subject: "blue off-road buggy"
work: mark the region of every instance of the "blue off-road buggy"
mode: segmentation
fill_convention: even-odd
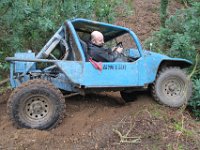
[[[66,107],[64,94],[69,94],[78,93],[82,95],[93,92],[104,91],[120,91],[122,98],[127,102],[133,100],[138,90],[150,89],[155,100],[171,107],[179,107],[185,104],[191,95],[192,90],[190,82],[182,69],[190,66],[191,62],[187,60],[178,58],[171,58],[167,56],[144,50],[134,32],[127,28],[110,24],[82,19],[75,19],[71,20],[67,20],[36,56],[31,50],[25,53],[16,53],[14,57],[7,57],[6,60],[10,62],[10,80],[11,86],[15,89],[9,99],[8,104],[8,113],[14,124],[19,127],[43,129],[50,129],[58,125],[64,117]],[[124,50],[123,55],[128,58],[128,62],[96,62],[90,59],[87,53],[87,43],[90,39],[90,33],[95,30],[102,32],[104,36],[106,46],[111,47],[117,45],[123,45]]]

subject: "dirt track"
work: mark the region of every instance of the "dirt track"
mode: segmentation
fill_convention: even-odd
[[[102,93],[104,94],[93,95],[89,95],[86,97],[76,96],[66,100],[67,107],[67,111],[66,116],[62,123],[56,129],[49,131],[42,131],[26,129],[17,129],[13,127],[11,122],[8,119],[6,112],[6,101],[0,100],[3,101],[0,105],[0,129],[1,133],[0,138],[0,143],[1,149],[27,149],[25,148],[37,149],[98,149],[101,147],[106,147],[110,146],[110,139],[114,143],[119,141],[112,131],[112,128],[125,116],[138,111],[138,103],[133,103],[125,105],[125,106],[118,103],[116,100],[119,99],[117,93]],[[141,101],[139,104],[141,110]],[[7,96],[4,97],[6,100]]]
[[[123,118],[137,112],[148,105],[151,105],[152,101],[150,97],[147,96],[140,98],[140,102],[138,101],[124,105],[125,104],[120,103],[120,98],[118,93],[101,93],[97,95],[94,94],[83,97],[79,96],[75,96],[66,100],[67,107],[67,111],[66,116],[62,123],[57,128],[50,131],[41,131],[29,129],[17,129],[13,126],[6,113],[6,101],[1,99],[0,110],[0,129],[1,133],[0,138],[0,149],[23,149],[27,148],[36,149],[94,149],[99,149],[100,147],[105,148],[113,145],[110,145],[110,141],[112,144],[119,142],[119,137],[111,130],[116,127],[122,118]],[[6,96],[1,98],[8,98]]]
[[[2,96],[0,107],[0,149],[17,149],[15,150],[31,149],[35,150],[40,149],[46,149],[50,150],[59,149],[63,150],[66,149],[82,150],[93,149],[103,149],[107,150],[114,149],[120,150],[123,149],[129,150],[136,149],[166,149],[171,148],[175,149],[182,144],[187,149],[198,149],[200,145],[200,130],[196,127],[200,127],[200,124],[193,121],[186,111],[184,114],[185,118],[184,124],[187,130],[191,129],[192,137],[176,129],[176,121],[178,125],[181,121],[180,110],[165,107],[160,105],[153,101],[151,97],[148,94],[142,93],[135,102],[124,104],[120,103],[120,98],[118,92],[112,93],[108,93],[92,94],[85,97],[76,96],[66,99],[67,109],[65,118],[61,124],[56,128],[50,131],[42,131],[31,129],[16,129],[8,118],[6,111],[6,102],[5,100],[7,96]],[[128,136],[140,137],[140,143],[120,143],[120,138],[112,129],[118,130],[123,136],[130,130]]]
[[[58,149],[62,150],[69,149],[76,150],[99,149],[127,150],[140,149],[199,149],[200,145],[200,124],[194,121],[186,111],[183,115],[179,110],[168,108],[160,105],[153,101],[149,95],[145,94],[140,95],[138,99],[134,102],[130,103],[124,105],[120,103],[120,98],[119,93],[104,93],[88,95],[86,97],[76,96],[66,99],[67,109],[65,118],[61,124],[56,128],[50,131],[41,131],[30,129],[16,129],[8,118],[6,111],[6,100],[8,99],[10,92],[5,93],[7,94],[0,95],[0,149],[17,150],[31,149],[33,150],[44,149],[53,150]],[[159,0],[154,0],[146,1],[134,0],[134,12],[133,16],[126,18],[122,18],[122,21],[118,21],[117,24],[132,28],[143,42],[152,32],[158,29],[159,25]],[[113,132],[113,128],[119,131],[124,135],[131,129],[128,136],[142,137],[140,143],[120,143],[120,139],[118,135]],[[174,1],[170,1],[170,12],[173,13],[175,9],[181,7],[181,5]],[[181,130],[182,115],[184,117],[184,131]]]

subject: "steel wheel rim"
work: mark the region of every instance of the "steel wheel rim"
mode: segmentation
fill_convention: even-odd
[[[43,121],[47,121],[51,115],[52,113],[52,105],[47,97],[42,95],[34,95],[29,97],[25,100],[24,101],[23,107],[20,112],[20,113],[22,117],[33,125],[37,125],[42,123]]]
[[[162,92],[164,95],[166,97],[170,99],[177,99],[184,96],[185,88],[185,83],[182,79],[175,77],[169,77],[171,78],[166,78],[162,83]]]

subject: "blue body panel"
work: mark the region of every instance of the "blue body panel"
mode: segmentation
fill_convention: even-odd
[[[129,63],[127,62],[114,62],[102,63],[102,69],[101,71],[94,68],[94,67],[91,63],[87,62],[86,64],[85,62],[82,80],[81,84],[85,85],[87,87],[128,87],[137,86],[138,84],[138,78],[139,74],[138,69],[138,63],[136,62]]]
[[[139,76],[138,68],[138,64],[137,62],[127,63],[129,62],[124,62],[102,63],[102,69],[101,71],[96,69],[90,62],[85,62],[83,63],[79,62],[61,61],[63,62],[58,62],[57,64],[62,71],[63,71],[66,76],[72,83],[83,86],[86,88],[99,87],[130,87],[137,86],[139,82],[138,78]]]
[[[82,62],[74,61],[60,61],[55,64],[62,70],[63,74],[64,73],[71,83],[76,84],[80,84],[81,82],[81,77],[83,74],[83,64]]]
[[[139,59],[134,62],[107,62],[102,63],[102,69],[101,71],[97,69],[89,62],[79,62],[61,61],[56,63],[59,67],[65,74],[69,80],[75,84],[82,86],[85,86],[85,88],[100,87],[134,87],[143,86],[150,83],[154,82],[156,77],[159,66],[160,65],[162,61],[166,60],[171,61],[180,61],[190,63],[190,62],[184,59],[176,58],[171,58],[167,56],[151,52],[145,51],[144,53],[144,57],[140,57]]]
[[[24,72],[25,68],[29,68],[31,65],[33,66],[32,67],[30,68],[30,72],[32,70],[36,70],[36,65],[35,64],[33,65],[31,64],[33,63],[31,62],[17,62],[16,60],[15,65],[15,72],[20,73]],[[22,58],[31,59],[35,59],[35,53],[15,53],[15,58],[21,58],[24,59]]]

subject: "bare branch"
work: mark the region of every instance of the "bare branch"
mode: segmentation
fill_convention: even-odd
[[[114,129],[113,128],[113,132],[117,134],[120,138],[120,143],[140,143],[141,141],[141,137],[140,136],[138,137],[128,137],[126,133],[126,135],[122,135],[118,130]]]

